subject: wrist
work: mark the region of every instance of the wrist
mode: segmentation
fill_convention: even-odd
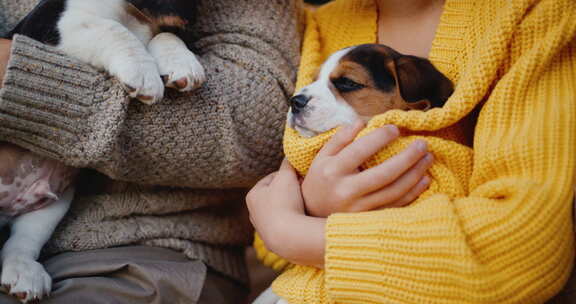
[[[325,235],[324,230],[326,219],[308,216],[301,214],[294,214],[276,222],[273,234],[275,240],[270,240],[272,249],[270,248],[273,252],[295,264],[319,267],[323,267],[324,261],[324,257]]]

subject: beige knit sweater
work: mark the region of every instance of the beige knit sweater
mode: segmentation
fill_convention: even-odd
[[[299,49],[299,0],[262,1],[258,0],[199,0],[198,21],[195,27],[195,49],[207,71],[208,80],[199,91],[189,94],[169,92],[163,101],[152,106],[130,101],[117,81],[106,74],[61,54],[54,49],[22,36],[16,36],[4,85],[0,93],[0,140],[14,143],[46,156],[58,159],[72,166],[88,168],[78,181],[78,191],[70,211],[46,247],[47,254],[133,244],[141,244],[171,248],[181,251],[191,258],[199,258],[214,268],[236,279],[245,280],[246,272],[243,261],[242,248],[250,243],[252,232],[244,208],[245,189],[267,173],[276,169],[281,158],[281,140],[288,97],[292,94]],[[38,1],[32,0],[0,0],[0,34],[8,31]]]

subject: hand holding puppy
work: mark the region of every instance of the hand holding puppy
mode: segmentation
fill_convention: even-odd
[[[250,215],[250,220],[269,250],[290,261],[299,264],[320,267],[324,264],[324,231],[325,219],[306,216],[304,208],[304,203],[300,188],[300,182],[295,170],[288,161],[284,160],[279,170],[269,175],[258,182],[247,195],[246,200]]]
[[[324,260],[325,232],[326,217],[336,212],[359,212],[408,205],[427,189],[430,181],[426,174],[427,169],[431,166],[433,158],[427,151],[425,143],[417,142],[400,153],[377,166],[361,172],[358,167],[370,157],[398,137],[399,133],[396,127],[392,126],[379,129],[355,141],[353,140],[364,125],[358,122],[339,131],[324,147],[316,157],[305,179],[301,184],[296,172],[286,159],[280,169],[259,181],[248,194],[246,199],[251,221],[268,249],[293,263],[323,268]]]
[[[401,207],[409,204],[417,198],[430,185],[430,178],[426,176],[426,172],[432,164],[433,158],[427,151],[426,143],[422,141],[417,141],[400,153],[377,166],[363,171],[359,170],[360,165],[399,136],[399,132],[396,126],[388,126],[376,130],[354,142],[355,138],[364,125],[360,120],[355,123],[344,127],[323,147],[314,160],[302,184],[302,190],[307,214],[318,217],[326,217],[334,213],[345,212],[359,212],[392,207]]]

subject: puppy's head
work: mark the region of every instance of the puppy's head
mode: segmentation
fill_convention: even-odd
[[[392,109],[411,110],[426,110],[432,107],[441,107],[453,92],[452,83],[427,60],[419,57],[403,55],[384,45],[366,44],[341,50],[331,55],[321,68],[314,82],[301,90],[289,100],[291,108],[288,114],[288,125],[306,137],[311,137],[346,123],[350,123],[359,118],[365,120]]]

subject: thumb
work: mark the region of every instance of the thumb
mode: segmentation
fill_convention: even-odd
[[[299,185],[299,180],[298,175],[295,169],[289,162],[286,158],[285,158],[282,163],[277,176],[279,182],[293,184],[291,183],[295,183]]]
[[[254,188],[258,188],[265,187],[269,186],[274,180],[278,172],[273,172],[261,179],[255,184]]]
[[[318,153],[318,156],[332,156],[337,154],[353,141],[361,130],[365,127],[365,123],[361,120],[358,120],[353,123],[349,125],[346,125],[340,128],[321,149]]]

